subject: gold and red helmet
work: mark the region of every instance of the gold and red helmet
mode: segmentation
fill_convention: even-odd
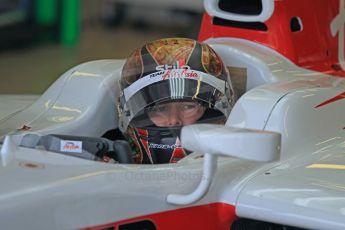
[[[126,61],[123,68],[120,82],[121,94],[119,100],[119,127],[122,132],[130,133],[130,138],[135,138],[134,142],[139,146],[143,156],[148,154],[147,163],[156,163],[175,162],[181,157],[174,157],[175,150],[180,149],[178,137],[181,126],[192,123],[187,116],[191,116],[192,112],[200,114],[195,122],[210,122],[221,117],[225,120],[228,116],[233,106],[235,97],[229,74],[221,59],[209,45],[200,43],[194,40],[186,38],[167,38],[150,42],[135,50]],[[189,122],[163,123],[156,123],[150,114],[159,112],[162,118],[168,117],[167,111],[177,109]],[[162,157],[157,154],[152,154],[154,148],[170,150],[168,156]],[[175,143],[167,144],[162,142],[162,135],[168,133]],[[145,161],[142,156],[140,161]]]

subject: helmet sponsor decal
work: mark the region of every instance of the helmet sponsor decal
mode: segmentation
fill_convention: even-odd
[[[159,65],[156,67],[156,71],[162,71],[176,69],[184,69],[189,70],[191,69],[190,66],[184,64],[184,60],[179,60],[181,61],[176,61],[174,64],[170,65],[167,64],[163,65]]]
[[[169,78],[198,78],[199,76],[197,72],[192,70],[186,70],[180,71],[168,70],[166,70],[162,77],[164,81],[165,80]]]
[[[176,144],[171,144],[173,145],[166,144],[162,144],[150,143],[149,146],[149,148],[156,149],[171,149],[180,148],[181,146],[182,145]]]
[[[123,95],[126,102],[137,92],[145,87],[160,81],[171,79],[189,79],[202,81],[212,86],[223,94],[225,91],[225,86],[226,82],[225,81],[206,73],[199,71],[194,70],[178,69],[172,69],[174,70],[169,70],[152,73],[138,80],[123,90]]]

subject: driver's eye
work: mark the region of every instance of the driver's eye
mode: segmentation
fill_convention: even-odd
[[[197,105],[195,104],[183,104],[182,107],[182,109],[193,109],[197,107]]]
[[[168,107],[165,105],[159,105],[155,106],[149,107],[149,112],[164,112],[168,110]]]
[[[188,110],[193,110],[199,108],[200,105],[196,103],[183,103],[180,108],[185,111]]]

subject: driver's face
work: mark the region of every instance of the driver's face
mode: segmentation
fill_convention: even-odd
[[[195,123],[200,117],[204,114],[205,108],[196,102],[171,102],[169,103],[159,104],[151,107],[148,109],[148,113],[149,117],[154,124],[159,127],[168,127],[181,126]]]

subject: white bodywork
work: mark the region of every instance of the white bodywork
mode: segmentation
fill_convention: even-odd
[[[124,60],[101,60],[80,65],[66,72],[36,101],[29,108],[25,102],[20,106],[1,113],[0,136],[11,134],[1,149],[2,165],[0,169],[0,222],[3,229],[77,229],[180,208],[168,202],[167,197],[171,194],[190,194],[198,187],[203,170],[203,159],[197,151],[176,164],[154,165],[141,165],[109,164],[86,160],[37,149],[32,149],[15,146],[16,138],[31,132],[41,134],[66,134],[99,137],[109,130],[117,127],[117,117],[115,101],[119,93],[117,83]],[[232,128],[243,128],[280,133],[282,142],[280,159],[272,162],[262,162],[226,156],[216,158],[217,169],[210,176],[211,180],[205,194],[186,206],[222,202],[235,206],[237,216],[293,226],[315,229],[345,229],[345,206],[344,191],[345,179],[342,175],[345,163],[344,139],[345,113],[345,101],[341,100],[320,107],[316,106],[345,91],[345,80],[321,74],[297,67],[279,54],[258,44],[238,39],[214,39],[207,41],[222,58],[227,66],[245,68],[247,72],[246,93],[237,101],[226,124]],[[8,108],[9,104],[1,103],[1,112]],[[247,145],[254,149],[256,141],[248,141]],[[213,135],[222,135],[215,130]],[[20,130],[24,126],[30,130]],[[224,148],[230,143],[224,143]]]
[[[223,11],[218,7],[219,0],[210,0],[208,1],[204,1],[204,6],[206,11],[209,15],[214,16],[225,19],[230,20],[246,22],[263,22],[270,18],[272,16],[274,9],[274,1],[272,0],[262,0],[261,2],[262,6],[262,10],[260,14],[258,15],[245,16],[241,14],[237,14]]]

